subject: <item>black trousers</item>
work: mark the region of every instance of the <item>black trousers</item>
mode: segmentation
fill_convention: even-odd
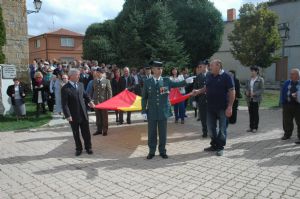
[[[42,113],[46,113],[45,104],[43,103],[36,103],[36,117],[40,117],[39,116],[41,112],[41,108],[42,109]]]
[[[123,115],[124,112],[123,111],[119,111],[119,122],[122,123],[124,122]],[[127,112],[127,121],[126,119],[127,123],[131,123],[131,112]]]
[[[55,98],[54,93],[50,94],[49,93],[47,101],[48,109],[50,112],[53,112],[55,102]]]
[[[259,103],[257,102],[250,101],[248,107],[249,116],[250,120],[250,129],[258,129],[259,119]]]
[[[74,140],[75,140],[76,150],[78,151],[82,151],[83,148],[82,145],[80,138],[80,131],[81,133],[82,137],[84,141],[84,145],[86,150],[91,149],[92,145],[91,144],[91,137],[90,133],[89,124],[88,120],[84,120],[80,122],[69,122],[71,126],[73,134]],[[80,130],[79,129],[80,127]]]
[[[297,135],[300,140],[300,105],[298,104],[286,104],[284,105],[283,106],[283,124],[284,136],[289,137],[287,138],[291,137],[294,129],[294,119],[295,119],[297,127]]]
[[[235,124],[237,120],[237,111],[239,103],[238,99],[237,101],[236,99],[233,104],[232,111],[232,115],[228,120],[229,123],[231,124]]]
[[[207,129],[207,104],[202,104],[198,103],[199,113],[198,111],[199,115],[199,119],[201,120],[202,127],[202,131],[203,135],[207,135],[208,130]]]

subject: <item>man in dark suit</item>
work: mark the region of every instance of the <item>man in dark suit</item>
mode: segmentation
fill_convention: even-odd
[[[120,82],[121,87],[121,91],[124,91],[126,89],[133,92],[135,86],[134,82],[135,82],[133,77],[130,75],[130,71],[128,67],[126,67],[122,70],[124,71],[124,75],[121,77]],[[123,124],[124,120],[123,119],[123,113],[124,112],[120,111],[119,120],[119,124]],[[131,112],[127,112],[127,124],[131,124]]]
[[[70,69],[69,74],[69,80],[70,80],[67,84],[63,86],[61,91],[62,95],[62,106],[65,117],[69,122],[71,126],[76,146],[76,151],[75,155],[77,156],[81,155],[82,151],[82,144],[80,138],[80,136],[79,127],[83,138],[86,152],[89,154],[93,154],[91,143],[91,139],[89,125],[87,110],[85,104],[85,100],[87,101],[90,107],[94,108],[95,106],[94,104],[84,90],[84,86],[82,83],[78,82],[80,73],[78,69]]]

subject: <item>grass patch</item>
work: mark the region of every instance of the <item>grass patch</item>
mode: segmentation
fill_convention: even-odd
[[[39,118],[36,118],[36,104],[32,103],[32,94],[30,93],[25,97],[25,101],[26,111],[27,118],[17,121],[17,120],[15,115],[10,115],[0,116],[0,132],[7,131],[11,131],[24,129],[33,128],[37,128],[43,125],[48,123],[51,119],[52,117],[50,112],[49,111],[45,114],[41,114]]]
[[[260,105],[260,107],[269,108],[275,108],[279,107],[279,103],[280,91],[274,90],[268,90],[263,93],[263,97],[262,101]],[[247,104],[245,100],[245,96],[243,96],[243,98],[239,100],[239,106],[247,106]]]

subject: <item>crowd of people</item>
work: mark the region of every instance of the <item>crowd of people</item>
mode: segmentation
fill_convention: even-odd
[[[172,115],[169,99],[169,92],[172,87],[177,87],[182,95],[192,92],[192,98],[174,105],[173,110],[175,117],[174,122],[184,124],[186,116],[186,109],[189,104],[195,111],[195,116],[202,125],[202,135],[205,139],[209,134],[212,145],[204,150],[209,151],[216,151],[217,155],[222,156],[226,141],[228,124],[236,124],[239,99],[244,95],[248,106],[249,118],[249,127],[246,132],[256,133],[259,127],[259,109],[264,89],[264,80],[260,75],[258,67],[250,67],[250,78],[246,82],[244,92],[241,92],[240,83],[234,70],[225,71],[220,60],[214,60],[210,62],[206,60],[200,62],[194,69],[191,75],[188,68],[172,68],[168,77],[162,77],[163,63],[155,61],[142,67],[119,67],[115,64],[100,64],[96,61],[73,61],[69,63],[65,63],[54,60],[34,60],[29,67],[29,72],[33,94],[32,100],[36,105],[36,118],[48,111],[56,113],[67,119],[71,125],[76,145],[76,155],[80,155],[82,150],[79,134],[80,127],[88,154],[92,154],[88,121],[86,111],[95,111],[97,129],[92,135],[108,135],[108,110],[93,109],[96,105],[105,101],[127,89],[142,97],[142,113],[148,124],[148,138],[149,152],[147,159],[154,158],[157,142],[157,134],[159,138],[159,153],[164,158],[168,158],[165,147],[166,141],[167,118]],[[298,137],[300,141],[300,94],[299,69],[294,68],[291,72],[290,79],[286,81],[281,90],[281,95],[280,99],[283,110],[283,125],[284,133],[283,140],[289,139],[293,131],[293,122],[294,118],[298,127]],[[17,119],[26,117],[26,109],[24,101],[26,91],[18,79],[14,78],[14,85],[8,86],[7,93],[11,99]],[[124,122],[123,111],[115,111],[116,121],[121,126]],[[131,125],[131,112],[127,112],[126,123]]]

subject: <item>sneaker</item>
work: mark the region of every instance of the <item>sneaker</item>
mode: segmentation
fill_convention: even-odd
[[[223,156],[223,152],[224,154],[223,150],[218,150],[216,153],[217,156]]]
[[[213,147],[211,145],[210,147],[204,148],[204,151],[208,152],[215,151],[217,150]]]

